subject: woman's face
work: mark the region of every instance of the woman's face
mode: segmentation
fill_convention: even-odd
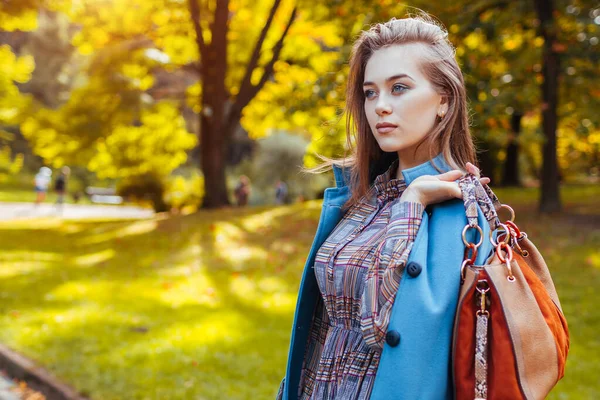
[[[433,128],[438,114],[447,112],[447,104],[442,104],[443,97],[435,91],[429,80],[424,76],[419,67],[420,54],[423,50],[421,44],[391,45],[376,51],[367,62],[363,86],[365,97],[364,109],[371,131],[382,150],[386,152],[398,152],[401,168],[408,168],[426,161],[429,157],[429,149],[422,145],[414,156],[414,150],[419,142],[423,140]]]

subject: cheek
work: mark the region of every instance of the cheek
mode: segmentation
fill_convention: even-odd
[[[434,116],[437,112],[437,105],[439,101],[436,96],[426,92],[416,92],[411,96],[405,96],[403,100],[402,111],[403,116],[408,118],[421,120],[426,119],[428,120],[430,116]]]
[[[406,96],[398,106],[398,112],[405,129],[413,135],[420,136],[427,134],[432,128],[435,123],[435,119],[437,114],[437,99],[429,94],[415,93],[415,96]]]
[[[375,107],[373,102],[365,101],[364,106],[364,111],[367,118],[368,123],[372,126],[375,122],[377,117],[377,115],[375,111]]]

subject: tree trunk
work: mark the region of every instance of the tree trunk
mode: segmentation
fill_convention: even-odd
[[[212,127],[207,117],[201,114],[200,151],[201,155],[200,160],[204,178],[204,196],[202,208],[216,208],[226,206],[230,204],[226,185],[225,164],[226,160],[225,147],[222,133]]]
[[[518,139],[521,129],[521,124],[522,114],[519,112],[514,112],[511,118],[511,130],[510,139],[506,151],[506,157],[504,166],[504,170],[502,182],[502,186],[520,186],[520,181],[518,159]]]
[[[202,208],[216,208],[230,205],[227,191],[225,170],[226,160],[226,153],[230,137],[225,119],[225,105],[229,96],[225,86],[225,80],[227,69],[227,38],[229,15],[229,0],[217,0],[214,15],[214,19],[211,25],[211,42],[206,44],[203,38],[200,15],[200,9],[197,0],[189,0],[190,13],[196,34],[196,40],[201,58],[201,65],[198,71],[203,88],[199,101],[202,106],[202,110],[199,116],[200,120],[200,163],[204,178],[204,196]]]
[[[543,160],[541,182],[541,194],[539,209],[541,213],[553,213],[561,211],[561,205],[559,187],[559,175],[557,159],[556,139],[558,92],[558,83],[560,60],[556,45],[556,33],[557,25],[554,20],[553,13],[554,9],[552,0],[534,0],[535,5],[540,25],[540,31],[544,39],[542,71],[543,77],[543,82],[541,86],[543,103],[542,108],[542,122],[545,139],[543,147]]]
[[[484,144],[483,142],[478,145],[488,150],[481,152],[477,154],[478,160],[478,165],[482,175],[490,178],[495,182],[494,170],[495,161],[494,163],[494,157],[492,157],[492,149],[489,145],[489,143]]]

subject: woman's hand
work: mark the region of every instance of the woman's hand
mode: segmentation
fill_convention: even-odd
[[[460,170],[454,170],[438,175],[425,175],[416,179],[406,188],[399,201],[418,202],[425,206],[442,202],[454,198],[462,198],[462,194],[459,185],[454,181],[461,178],[465,173]],[[479,178],[480,174],[480,170],[471,163],[467,163],[467,171],[473,174]],[[489,184],[491,180],[486,177],[480,179],[481,184]]]

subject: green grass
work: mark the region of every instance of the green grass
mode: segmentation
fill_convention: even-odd
[[[22,174],[0,178],[0,202],[34,202],[36,198],[36,194],[33,187],[34,178],[32,174]],[[75,179],[70,179],[68,186],[68,193],[65,197],[65,203],[73,203],[72,193],[79,190],[82,194],[78,204],[92,204],[83,191],[82,184]],[[56,203],[57,195],[54,190],[54,180],[50,185],[44,202],[52,204]]]
[[[16,189],[12,188],[0,188],[0,202],[28,202],[33,203],[36,198],[36,194],[33,189],[29,190]],[[49,191],[46,196],[45,203],[52,204],[56,202],[57,198],[57,194],[51,191]],[[79,200],[78,204],[92,204],[90,200],[84,194]],[[74,202],[71,194],[70,193],[65,196],[65,202],[69,204],[73,204]]]
[[[272,399],[284,372],[299,279],[320,212],[319,201],[276,208],[233,209],[145,221],[63,221],[54,219],[0,223],[0,342],[38,361],[53,373],[93,399]],[[500,199],[516,208],[517,222],[543,252],[552,272],[571,329],[571,346],[566,375],[552,395],[552,399],[581,399],[600,398],[600,312],[596,301],[600,283],[600,212],[596,209],[599,187],[566,187],[564,191],[565,214],[554,217],[540,217],[535,211],[535,190],[497,190]]]

